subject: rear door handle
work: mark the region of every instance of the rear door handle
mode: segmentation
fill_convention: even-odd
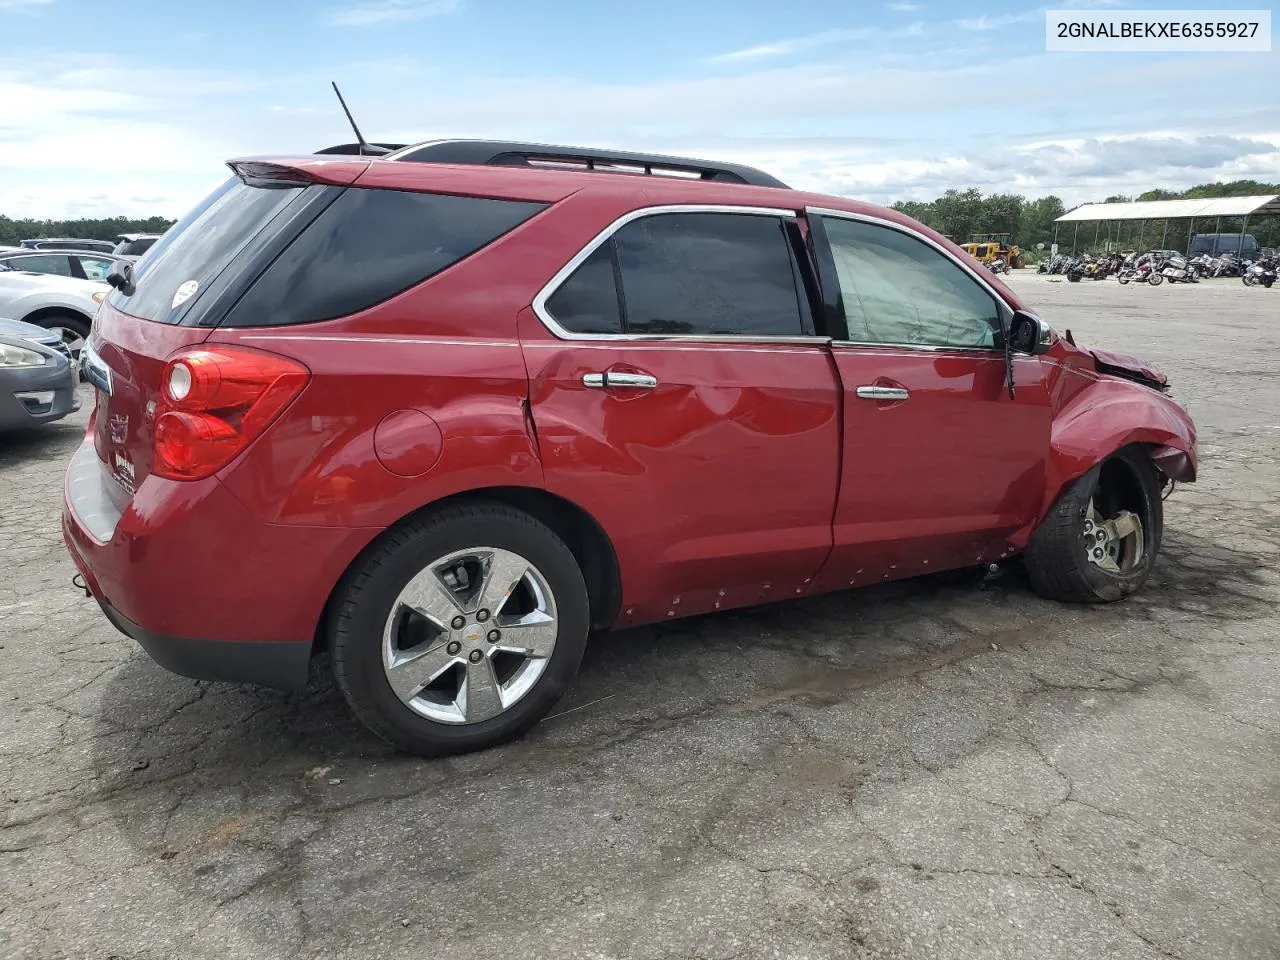
[[[856,394],[858,398],[882,401],[892,401],[907,400],[910,392],[905,388],[870,385],[856,387]]]
[[[620,388],[645,389],[655,389],[658,384],[657,378],[647,374],[606,371],[599,373],[585,374],[582,379],[583,385],[589,388],[605,389]]]

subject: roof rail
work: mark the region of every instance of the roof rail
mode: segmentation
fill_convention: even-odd
[[[788,189],[787,184],[760,170],[745,165],[705,161],[691,158],[577,147],[505,141],[457,140],[438,140],[400,148],[386,158],[399,161],[461,164],[565,168],[603,172],[668,176],[706,181],[739,183]]]

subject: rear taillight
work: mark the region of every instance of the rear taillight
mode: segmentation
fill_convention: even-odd
[[[153,472],[158,476],[178,480],[193,480],[208,477],[230,461],[269,425],[306,385],[310,375],[307,368],[296,361],[244,347],[218,346],[185,349],[170,359],[163,371],[154,432]]]

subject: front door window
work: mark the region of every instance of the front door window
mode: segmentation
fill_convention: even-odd
[[[921,240],[890,227],[851,219],[823,218],[843,298],[850,342],[947,347],[995,347],[1001,319],[995,299],[957,264]]]

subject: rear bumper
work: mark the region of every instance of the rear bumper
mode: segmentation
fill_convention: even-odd
[[[109,620],[122,632],[138,641],[158,663],[180,674],[203,679],[256,683],[289,689],[305,685],[314,640],[330,593],[351,561],[374,535],[368,530],[277,525],[258,520],[215,478],[185,483],[148,476],[121,510],[103,486],[109,483],[90,440],[71,461],[64,490],[63,536],[74,563]]]
[[[194,639],[160,636],[147,631],[121,614],[99,596],[99,605],[109,621],[122,633],[136,641],[158,665],[174,673],[199,680],[245,683],[286,690],[304,689],[308,678],[312,645],[298,642],[247,642]]]

